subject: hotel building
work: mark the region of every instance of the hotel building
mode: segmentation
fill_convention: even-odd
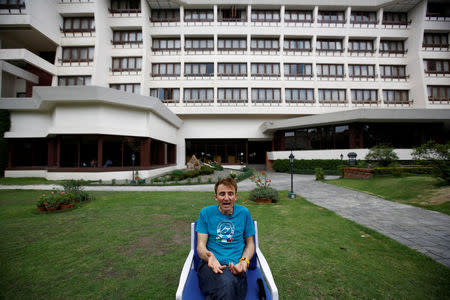
[[[296,158],[346,158],[348,152],[356,152],[363,159],[369,148],[379,143],[390,143],[402,159],[410,159],[411,148],[432,139],[440,143],[450,141],[450,6],[447,1],[425,0],[277,1],[131,0],[0,0],[0,108],[10,111],[11,129],[4,134],[9,146],[8,167],[4,176],[17,177],[37,176],[52,179],[82,178],[111,180],[131,178],[131,169],[137,168],[142,178],[183,167],[192,155],[233,167],[264,163],[288,156],[292,149]]]

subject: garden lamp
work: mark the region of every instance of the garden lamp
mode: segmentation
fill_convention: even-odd
[[[133,153],[131,157],[132,161],[132,179],[131,183],[135,183],[134,169],[134,165],[135,159],[136,157],[134,153]]]
[[[293,154],[291,149],[291,154],[289,156],[290,165],[291,177],[291,190],[289,194],[288,195],[289,198],[295,198],[296,196],[293,190],[293,170],[294,160],[295,156]]]

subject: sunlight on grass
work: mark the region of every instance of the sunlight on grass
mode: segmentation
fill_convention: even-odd
[[[41,191],[0,191],[0,252],[1,256],[0,295],[1,299],[94,299],[105,298],[138,299],[172,299],[175,294],[182,266],[189,250],[189,224],[198,217],[200,209],[206,205],[214,204],[213,193],[201,192],[95,192],[96,199],[75,210],[56,214],[38,213],[35,209],[35,202]],[[279,204],[257,204],[248,200],[238,202],[248,207],[259,224],[260,246],[269,262],[282,299],[326,299],[330,298],[353,299],[448,299],[450,295],[450,269],[376,232],[344,219],[329,211],[298,198],[288,200],[286,192],[281,192]],[[240,199],[247,199],[249,193],[241,192]]]
[[[324,181],[324,182],[364,192],[381,197],[385,199],[441,212],[450,215],[450,188],[445,186],[440,185],[440,180],[431,176],[407,176],[403,177],[381,176],[376,176],[370,179],[358,179],[344,178]]]

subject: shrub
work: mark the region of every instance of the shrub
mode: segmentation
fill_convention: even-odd
[[[67,180],[62,183],[64,190],[69,190],[78,191],[82,190],[82,187],[87,184],[86,183],[84,180]],[[101,180],[98,181],[101,183]]]
[[[272,202],[277,202],[278,200],[278,191],[273,188],[269,186],[262,186],[256,188],[251,191],[249,196],[250,200],[254,201],[257,199],[272,199]]]
[[[322,168],[316,168],[315,171],[315,176],[316,180],[323,180],[324,178],[324,172]]]
[[[214,170],[221,171],[223,170],[223,167],[218,163],[213,161],[213,162],[210,163],[210,164]]]
[[[369,149],[369,153],[365,156],[365,160],[378,166],[386,167],[395,162],[399,159],[398,158],[397,154],[392,150],[394,149],[384,144],[379,144]]]
[[[341,160],[337,159],[323,159],[325,160],[317,159],[313,159],[309,160],[301,159],[300,160],[294,159],[294,166],[295,173],[304,174],[297,170],[311,170],[313,175],[315,168],[321,168],[325,170],[336,170],[339,165],[341,165]],[[277,172],[285,172],[290,173],[290,164],[289,159],[278,159],[274,161],[272,168]]]
[[[374,174],[379,175],[384,175],[388,174],[397,175],[402,175],[403,173],[420,174],[432,174],[434,169],[434,168],[430,166],[410,165],[409,166],[387,167],[381,167],[373,168],[374,172]]]
[[[413,149],[412,155],[414,159],[428,161],[434,168],[433,174],[438,177],[444,180],[445,184],[450,184],[450,141],[446,144],[438,144],[433,141],[429,141],[421,146]]]
[[[208,166],[203,166],[199,169],[199,173],[202,175],[208,175],[214,173],[214,169]],[[222,169],[223,171],[223,168]]]
[[[116,184],[116,179],[112,179],[111,184],[114,185]]]
[[[247,170],[242,173],[241,173],[236,177],[236,181],[239,182],[244,180],[252,176],[253,174],[252,170],[251,170],[247,168],[243,168],[246,169],[247,169]]]

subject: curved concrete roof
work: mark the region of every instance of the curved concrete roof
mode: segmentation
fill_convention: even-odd
[[[1,98],[0,105],[0,109],[5,109],[13,111],[48,111],[53,109],[55,105],[69,103],[74,104],[101,103],[151,111],[177,128],[181,127],[184,122],[158,99],[154,97],[143,96],[120,91],[114,89],[95,86],[77,86],[55,87],[33,87],[33,97],[29,98]]]
[[[261,127],[262,132],[266,134],[272,133],[278,130],[307,128],[321,126],[336,124],[341,124],[357,122],[410,122],[443,122],[450,126],[450,109],[363,109],[358,109],[336,112],[322,114],[318,115],[264,122]]]

